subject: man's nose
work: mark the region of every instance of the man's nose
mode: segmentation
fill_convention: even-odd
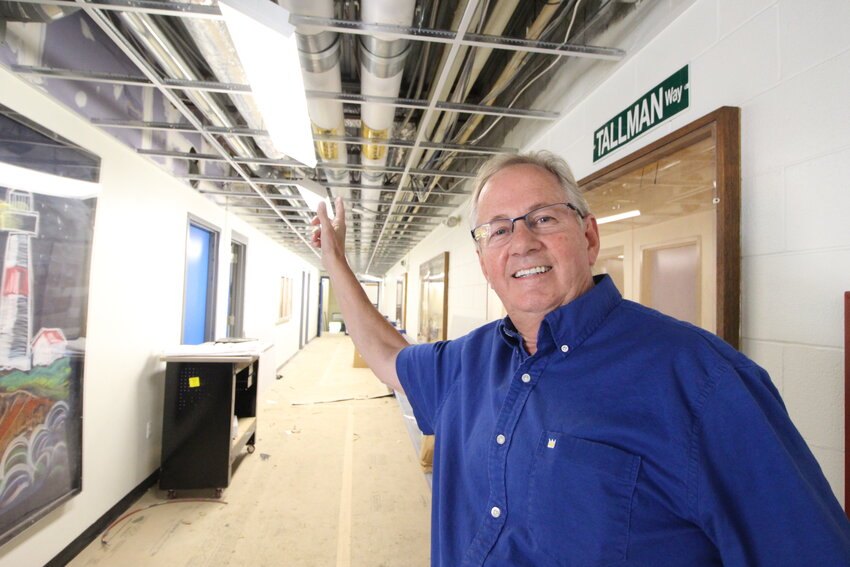
[[[510,244],[512,252],[523,253],[537,249],[540,243],[539,236],[529,228],[524,219],[518,219],[514,221]]]

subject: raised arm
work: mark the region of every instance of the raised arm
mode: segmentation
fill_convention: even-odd
[[[324,203],[319,204],[316,217],[312,221],[317,227],[312,237],[312,245],[322,250],[322,262],[334,286],[334,290],[342,311],[346,327],[351,336],[356,347],[366,362],[379,379],[390,387],[399,392],[403,391],[396,372],[395,362],[398,352],[408,344],[402,336],[372,304],[350,267],[345,256],[345,212],[342,199],[337,197],[335,204],[335,216],[332,221],[329,217]]]

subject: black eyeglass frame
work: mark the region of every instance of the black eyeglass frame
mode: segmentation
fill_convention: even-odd
[[[499,221],[511,221],[511,235],[514,231],[516,221],[521,220],[525,221],[527,226],[531,231],[531,228],[528,224],[527,217],[533,213],[541,209],[553,206],[554,205],[565,205],[576,213],[580,219],[584,219],[586,215],[581,212],[576,206],[569,202],[557,202],[534,208],[523,215],[513,218],[498,218],[478,225],[472,228],[470,232],[471,235],[476,244],[480,244],[484,239],[476,239],[475,234],[476,230],[486,225]]]

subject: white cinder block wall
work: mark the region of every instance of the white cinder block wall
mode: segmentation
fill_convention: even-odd
[[[231,230],[247,239],[246,287],[244,328],[246,335],[275,344],[272,361],[277,367],[298,351],[302,272],[312,273],[312,284],[317,287],[317,270],[232,214],[223,209],[45,95],[0,67],[0,102],[102,157],[101,192],[97,205],[91,267],[83,409],[83,492],[4,545],[0,553],[0,567],[38,567],[48,562],[159,467],[165,365],[157,359],[163,349],[180,343],[182,328],[182,310],[187,217],[190,213],[221,229],[216,336],[224,336],[229,274],[228,262]],[[293,278],[293,315],[289,323],[277,323],[281,276]],[[309,313],[317,314],[318,302],[313,291]],[[314,315],[309,326],[311,337],[316,331]],[[147,423],[151,423],[151,437],[146,437]]]
[[[681,13],[651,41],[616,65],[616,72],[565,111],[561,120],[528,144],[517,137],[507,142],[529,149],[546,148],[568,159],[579,179],[721,106],[741,107],[742,181],[742,350],[768,370],[782,394],[792,418],[819,461],[840,502],[844,499],[843,291],[850,290],[850,103],[850,3],[845,0],[697,0],[691,3],[670,0],[655,3],[654,9]],[[419,264],[446,250],[450,251],[449,337],[455,337],[499,314],[480,273],[464,223],[454,228],[443,227],[409,253],[405,266],[395,266],[388,279],[409,272],[408,331],[415,337]],[[591,161],[593,131],[686,63],[690,69],[690,108],[595,164]]]

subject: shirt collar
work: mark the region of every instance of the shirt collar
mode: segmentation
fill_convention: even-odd
[[[579,346],[602,322],[608,315],[622,300],[622,297],[608,274],[594,276],[594,287],[569,303],[554,310],[545,316],[538,335],[538,349],[546,342],[557,345],[565,356],[569,351]],[[522,345],[522,339],[508,316],[499,323],[499,334],[512,349]]]
[[[509,316],[505,316],[498,324],[499,336],[512,348],[522,344],[522,338],[512,322]]]

